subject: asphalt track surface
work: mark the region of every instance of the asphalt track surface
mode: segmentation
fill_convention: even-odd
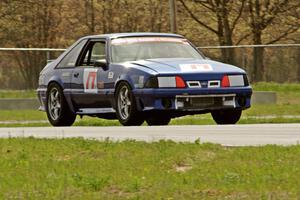
[[[129,127],[57,127],[41,127],[7,128],[0,128],[0,138],[19,137],[52,138],[64,138],[79,137],[87,139],[91,139],[104,140],[108,138],[113,141],[133,140],[150,142],[162,140],[170,140],[178,142],[194,142],[197,140],[202,143],[207,142],[220,144],[226,146],[252,146],[272,144],[283,145],[294,145],[300,143],[300,124],[254,124],[250,125],[225,125],[175,126],[151,126]]]

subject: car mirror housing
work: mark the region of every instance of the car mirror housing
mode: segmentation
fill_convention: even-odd
[[[104,69],[108,68],[107,67],[107,63],[106,60],[102,59],[100,60],[95,60],[94,65],[96,67],[100,67]]]

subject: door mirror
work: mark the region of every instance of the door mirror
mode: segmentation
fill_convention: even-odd
[[[108,68],[107,67],[107,63],[105,59],[100,59],[102,60],[95,60],[94,65],[96,67],[100,67],[104,69]]]

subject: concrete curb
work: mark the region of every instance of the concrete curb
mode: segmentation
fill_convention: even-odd
[[[264,91],[257,91],[253,93],[251,101],[252,104],[276,104],[277,100],[277,96],[276,92]]]

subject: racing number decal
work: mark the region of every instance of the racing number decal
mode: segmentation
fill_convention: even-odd
[[[86,83],[86,88],[90,89],[94,89],[95,87],[95,82],[97,74],[97,72],[90,72],[89,71],[88,76]]]
[[[191,72],[196,71],[196,72],[200,71],[198,72],[205,71],[203,72],[208,71],[213,71],[213,69],[211,65],[209,64],[180,64],[181,71],[184,72]]]
[[[84,92],[87,93],[96,93],[98,92],[97,83],[97,69],[84,69],[83,83],[84,87]]]

